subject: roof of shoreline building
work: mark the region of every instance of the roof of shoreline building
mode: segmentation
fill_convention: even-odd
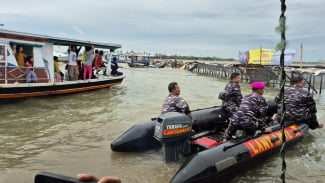
[[[49,42],[55,44],[53,45],[58,45],[67,46],[74,45],[83,46],[94,45],[94,47],[98,48],[114,50],[122,47],[120,44],[106,43],[97,42],[80,40],[74,39],[65,38],[49,36],[22,32],[0,29],[0,37],[4,38],[15,39],[19,40],[20,39],[27,40],[25,39],[30,39],[37,40],[40,42]]]

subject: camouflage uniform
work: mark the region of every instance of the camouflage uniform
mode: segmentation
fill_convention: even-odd
[[[246,131],[248,135],[253,135],[257,129],[264,129],[265,125],[266,116],[268,107],[266,102],[264,98],[260,95],[255,93],[251,93],[243,98],[242,102],[239,107],[238,111],[230,118],[230,122],[226,131],[225,132],[225,137],[226,139],[230,139],[233,134],[237,131],[235,130],[242,130]]]
[[[225,87],[224,91],[224,95],[225,99],[223,100],[222,101],[222,106],[226,111],[232,115],[238,110],[238,108],[240,105],[243,97],[241,93],[241,89],[239,84],[235,82],[230,81]]]
[[[285,116],[286,121],[297,122],[302,122],[307,123],[307,124],[311,129],[315,129],[319,127],[319,122],[318,124],[316,113],[317,111],[315,102],[313,98],[308,91],[303,88],[295,86],[291,86],[291,87],[285,89],[284,93],[286,113]],[[281,103],[281,100],[279,95],[274,98],[277,103]],[[279,121],[281,113],[281,108],[278,112],[277,119]]]
[[[181,97],[177,95],[172,94],[168,94],[170,95],[165,99],[161,110],[161,114],[169,112],[179,112],[187,114],[191,114],[189,106],[185,100]]]

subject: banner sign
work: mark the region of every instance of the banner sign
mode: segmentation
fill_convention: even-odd
[[[281,51],[278,51],[274,53],[274,50],[270,49],[266,49],[262,48],[263,49],[258,49],[240,52],[239,53],[239,60],[241,64],[251,64],[270,65],[279,65],[280,63],[280,59]],[[296,50],[292,49],[286,49],[285,52],[285,65],[289,65],[292,63]]]

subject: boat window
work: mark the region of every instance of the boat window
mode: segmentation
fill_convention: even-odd
[[[24,53],[27,55],[33,55],[33,47],[31,46],[23,46],[24,50]]]
[[[0,61],[4,61],[5,59],[5,46],[1,45],[0,46]]]
[[[137,61],[141,61],[143,59],[142,56],[138,56],[140,57],[137,57]]]
[[[32,46],[24,45],[17,45],[17,54],[19,51],[19,47],[23,47],[23,53],[27,55],[33,55],[33,47]]]
[[[37,42],[33,43],[29,43],[16,41],[15,43],[15,41],[11,41],[10,43],[11,44],[9,45],[16,44],[17,50],[18,53],[18,49],[21,45],[23,48],[23,50],[24,54],[29,55],[33,55],[33,48],[35,47],[37,48],[42,47],[41,43],[39,44],[35,43]]]

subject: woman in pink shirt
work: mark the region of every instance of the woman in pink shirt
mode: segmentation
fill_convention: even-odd
[[[33,56],[27,56],[27,57],[24,62],[24,65],[26,69],[26,82],[29,83],[36,83],[37,81],[37,76],[35,72],[34,73],[33,63],[34,65],[34,60]]]

